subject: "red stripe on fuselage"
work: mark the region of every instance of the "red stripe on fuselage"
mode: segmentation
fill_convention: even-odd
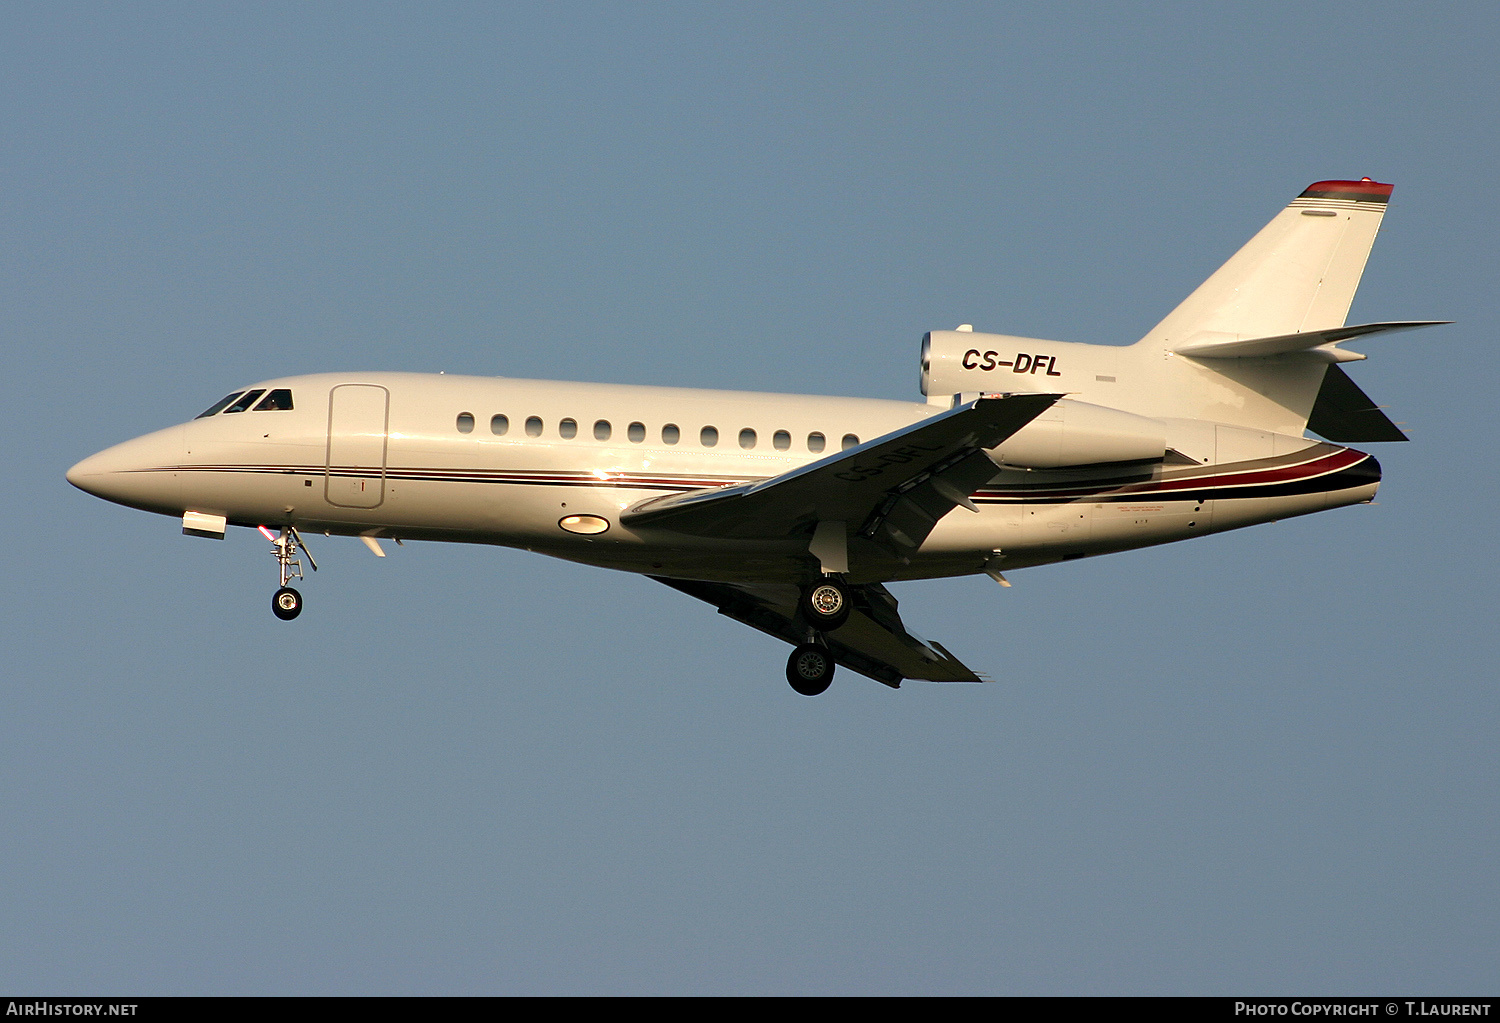
[[[1367,454],[1350,449],[1342,449],[1309,461],[1295,464],[1244,470],[1227,470],[1119,486],[1093,485],[1045,490],[1005,490],[985,488],[976,493],[974,497],[1038,500],[1071,500],[1103,494],[1169,494],[1173,492],[1248,486],[1282,483],[1335,473],[1367,458]]]

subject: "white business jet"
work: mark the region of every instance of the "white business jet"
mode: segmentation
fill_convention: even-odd
[[[1377,459],[1342,444],[1407,439],[1340,368],[1364,357],[1339,345],[1358,337],[1446,321],[1344,323],[1392,187],[1366,179],[1313,184],[1147,335],[1132,346],[1097,346],[977,332],[969,325],[929,332],[921,342],[921,402],[401,373],[322,374],[275,379],[236,389],[193,420],[110,448],[71,467],[66,478],[82,490],[120,504],[181,518],[184,533],[222,539],[228,525],[257,528],[270,540],[281,571],[272,611],[286,621],[298,614],[306,534],[358,536],[382,557],[381,538],[497,544],[650,576],[794,647],[786,674],[795,691],[812,696],[827,689],[837,664],[895,688],[905,679],[974,682],[982,679],[944,648],[906,630],[886,582],[985,573],[1007,586],[1005,571],[1159,544],[1371,500],[1381,479]]]

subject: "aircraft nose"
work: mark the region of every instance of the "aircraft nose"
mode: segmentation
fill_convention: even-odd
[[[100,496],[97,489],[98,485],[110,472],[108,455],[110,451],[105,451],[86,458],[73,465],[66,473],[66,478],[69,483],[85,492]]]
[[[178,511],[178,474],[184,452],[181,427],[173,427],[114,446],[82,460],[67,470],[66,479],[70,484],[90,494],[113,502],[149,510]]]

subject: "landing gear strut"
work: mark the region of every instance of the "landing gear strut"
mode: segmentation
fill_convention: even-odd
[[[278,563],[280,584],[272,599],[272,609],[277,618],[288,621],[296,618],[302,612],[303,602],[300,592],[288,585],[291,580],[303,578],[300,554],[305,557],[313,571],[317,571],[317,565],[294,527],[288,525],[281,528],[278,536],[262,525],[258,529],[273,545],[272,552]]]
[[[825,647],[811,642],[796,647],[790,656],[786,671],[788,682],[797,693],[806,696],[818,696],[829,688],[835,671],[835,663],[830,651]]]
[[[800,609],[807,624],[819,632],[831,632],[842,626],[847,619],[851,609],[849,592],[844,584],[831,577],[825,578],[804,590],[800,602]]]

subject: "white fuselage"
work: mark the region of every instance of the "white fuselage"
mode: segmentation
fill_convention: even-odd
[[[237,525],[295,526],[304,532],[500,544],[606,567],[685,579],[782,582],[804,579],[815,570],[805,534],[752,542],[626,528],[619,515],[636,504],[666,494],[769,478],[945,411],[942,405],[883,400],[399,373],[309,375],[264,382],[255,389],[291,391],[292,409],[216,413],[118,445],[74,466],[69,481],[108,500],[165,514],[204,513]],[[1379,481],[1378,465],[1368,455],[1307,439],[1204,423],[1183,423],[1167,443],[1184,456],[1164,462],[1038,470],[997,466],[995,479],[973,496],[978,513],[960,508],[946,515],[910,560],[882,568],[877,581],[967,574],[989,569],[1020,567],[1162,543],[1372,499]],[[562,524],[573,515],[604,521],[603,532],[574,533]]]

